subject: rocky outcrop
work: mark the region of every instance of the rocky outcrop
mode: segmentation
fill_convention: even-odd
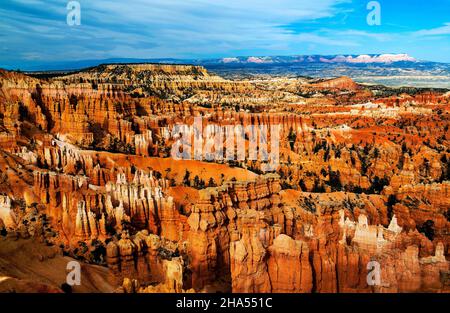
[[[270,292],[271,288],[267,265],[265,261],[267,253],[256,232],[244,232],[242,239],[232,242],[230,248],[231,274],[233,292],[248,292],[253,293]]]
[[[312,291],[313,283],[312,270],[309,259],[309,248],[306,242],[295,240],[290,237],[283,234],[280,234],[268,249],[270,255],[268,261],[268,272],[271,284],[271,292],[290,293],[308,293]]]
[[[282,226],[269,227],[269,223],[283,223],[278,193],[280,189],[278,177],[270,174],[255,181],[241,182],[228,182],[220,187],[206,189],[200,194],[200,198],[193,208],[187,221],[190,227],[190,231],[188,240],[192,255],[191,265],[192,275],[192,287],[201,288],[216,279],[216,275],[229,275],[230,267],[233,274],[233,263],[240,267],[242,262],[232,259],[245,257],[250,266],[263,260],[265,248],[260,251],[251,251],[249,257],[242,251],[247,251],[246,245],[252,245],[252,239],[254,245],[263,245],[259,242],[259,238],[253,239],[254,235],[260,232],[268,232],[263,238],[266,246],[273,241],[275,231]],[[268,275],[267,278],[260,288],[268,287]],[[244,272],[251,272],[255,269],[244,269]],[[256,260],[252,261],[253,256]]]
[[[113,281],[120,281],[125,278],[134,279],[138,280],[141,284],[157,283],[164,284],[168,290],[167,292],[178,292],[182,290],[184,264],[182,258],[177,256],[179,252],[177,244],[171,242],[161,238],[144,230],[139,232],[135,236],[130,237],[127,231],[122,232],[121,239],[115,242],[109,242],[106,249],[107,264],[111,271]]]
[[[355,90],[359,87],[358,86],[351,78],[347,77],[341,77],[333,79],[327,80],[313,84],[314,87],[322,89],[336,89],[351,90]]]
[[[16,224],[16,218],[14,213],[11,208],[11,199],[7,196],[0,196],[0,219],[2,227],[0,228],[7,228],[14,227]]]

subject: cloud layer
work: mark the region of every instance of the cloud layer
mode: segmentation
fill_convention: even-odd
[[[69,27],[66,22],[66,0],[3,0],[0,9],[0,66],[27,62],[99,59],[116,57],[129,58],[159,58],[166,57],[189,58],[221,57],[243,55],[331,54],[352,53],[356,54],[371,53],[409,53],[423,59],[421,53],[415,53],[415,41],[437,40],[450,34],[450,23],[443,21],[441,25],[431,25],[427,28],[398,31],[371,28],[366,25],[366,1],[334,0],[214,0],[97,0],[93,1],[81,0],[81,26]]]

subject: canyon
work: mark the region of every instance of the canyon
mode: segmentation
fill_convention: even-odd
[[[237,292],[241,293],[382,292],[450,292],[449,268],[450,226],[450,95],[449,91],[411,88],[407,90],[358,84],[348,77],[322,78],[260,75],[224,78],[195,65],[144,64],[105,64],[72,73],[46,75],[0,70],[0,291],[31,292],[63,292],[66,275],[65,263],[75,259],[82,264],[81,286],[71,286],[74,292]],[[269,171],[262,170],[267,160],[258,153],[255,159],[174,159],[171,154],[179,125],[193,126],[200,117],[204,127],[247,126],[266,127],[279,126],[279,156],[277,166]],[[371,285],[368,280],[373,262],[379,265],[379,282]],[[201,132],[202,142],[218,141]],[[244,137],[244,148],[248,152],[250,144],[248,134]],[[194,147],[193,137],[186,144]]]

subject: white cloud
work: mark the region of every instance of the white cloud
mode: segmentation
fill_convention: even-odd
[[[437,28],[420,30],[413,33],[413,35],[418,36],[433,36],[446,35],[450,35],[450,21],[449,23],[445,23],[444,26],[438,27]]]
[[[337,11],[336,5],[346,0],[281,0],[277,1],[267,0],[130,0],[97,0],[93,1],[79,0],[81,4],[81,26],[72,28],[66,25],[66,2],[59,0],[1,0],[7,3],[0,11],[0,30],[8,35],[7,44],[17,51],[24,46],[46,59],[83,59],[90,50],[93,57],[103,56],[110,57],[200,57],[208,55],[219,55],[230,51],[261,50],[276,49],[281,50],[288,48],[292,42],[296,42],[296,34],[283,27],[295,22],[312,20],[335,15]],[[27,12],[35,10],[36,14],[26,13],[22,6],[27,5]],[[21,5],[23,10],[17,9],[17,5]]]

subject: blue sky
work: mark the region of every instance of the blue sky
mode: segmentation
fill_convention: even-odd
[[[70,27],[66,22],[68,0],[0,0],[0,67],[20,68],[24,64],[37,64],[45,62],[87,60],[113,58],[206,58],[242,56],[313,54],[356,54],[407,53],[418,59],[445,62],[450,62],[450,0],[379,0],[381,7],[381,26],[369,26],[366,21],[368,0],[207,0],[79,0],[81,7],[81,25]]]

